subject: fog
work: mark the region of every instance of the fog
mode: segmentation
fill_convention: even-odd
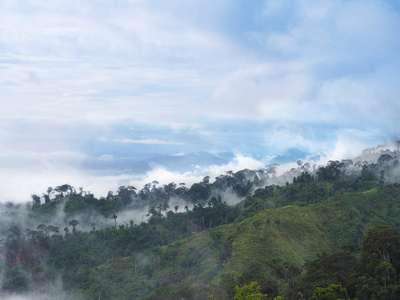
[[[256,158],[236,152],[231,160],[225,164],[187,166],[186,170],[180,171],[173,171],[162,165],[152,164],[150,170],[143,173],[137,173],[133,170],[109,170],[89,169],[82,166],[85,157],[68,153],[67,157],[79,157],[78,161],[68,164],[69,160],[65,161],[65,155],[58,155],[57,159],[41,157],[39,164],[36,156],[25,157],[25,164],[17,168],[0,168],[0,179],[3,183],[0,203],[12,202],[17,203],[26,203],[32,194],[40,195],[50,187],[66,184],[72,185],[76,188],[81,187],[90,192],[97,198],[104,196],[110,191],[115,191],[120,185],[131,185],[139,189],[146,184],[155,180],[162,185],[174,182],[178,184],[184,182],[189,187],[194,183],[199,182],[206,176],[210,177],[212,182],[216,177],[229,171],[235,172],[245,169],[255,170],[268,168],[275,156],[269,156],[261,158]],[[332,158],[339,159],[348,158],[355,150],[349,151],[349,147],[344,147],[339,141],[336,146],[330,153],[320,156],[319,160],[310,163],[324,164]],[[293,158],[295,162],[277,166],[277,174],[282,174],[296,166],[296,158]],[[357,154],[361,151],[357,146]]]
[[[58,227],[60,235],[64,235],[63,228],[71,228],[69,223],[73,218],[79,222],[76,230],[88,232],[97,229],[110,228],[135,224],[148,221],[150,208],[157,204],[158,198],[151,198],[153,194],[159,192],[164,193],[171,182],[176,182],[173,189],[182,188],[189,190],[192,184],[197,183],[205,184],[205,175],[210,176],[208,184],[211,186],[219,181],[223,183],[230,178],[241,178],[242,182],[258,180],[257,185],[252,186],[251,195],[258,188],[262,188],[268,185],[284,185],[292,182],[294,176],[298,176],[303,172],[308,172],[315,176],[318,168],[325,165],[327,159],[323,156],[319,161],[311,160],[299,160],[295,163],[291,163],[279,166],[256,160],[252,158],[237,154],[233,161],[224,165],[216,165],[183,173],[169,171],[159,165],[140,178],[133,176],[126,175],[99,177],[100,182],[95,184],[96,176],[87,178],[82,174],[74,180],[83,179],[83,183],[88,182],[90,190],[80,189],[80,195],[89,195],[96,190],[95,198],[106,197],[108,192],[117,190],[118,185],[132,185],[138,188],[136,196],[132,196],[132,203],[116,213],[116,219],[112,220],[111,216],[106,217],[93,209],[89,212],[79,211],[69,215],[65,211],[65,202],[61,205],[57,205],[55,210],[49,215],[33,216],[28,208],[32,206],[31,200],[24,198],[25,202],[15,203],[9,202],[0,204],[0,238],[3,242],[8,236],[12,226],[19,227],[23,235],[27,235],[26,229],[36,230],[42,224]],[[398,155],[396,142],[364,150],[356,156],[344,161],[343,172],[348,175],[359,175],[363,166],[368,166],[378,172],[384,168],[390,170],[385,175],[385,184],[398,180],[400,176],[400,166],[395,164]],[[56,297],[60,299],[81,299],[79,294],[68,294],[63,291],[60,275],[55,275],[54,280],[47,282],[39,287],[29,284],[29,293],[2,295],[2,299],[11,300],[21,300],[52,299]],[[166,199],[168,206],[161,214],[166,215],[167,211],[182,212],[193,209],[195,204],[187,198],[182,198],[173,194]],[[221,196],[222,200],[232,206],[245,198],[239,195],[229,185],[220,189],[212,190],[208,198]],[[143,187],[142,191],[148,194],[153,204],[147,203],[139,199],[139,190]],[[0,258],[0,267],[4,276],[5,258]],[[148,258],[136,252],[137,258],[144,262]],[[379,161],[382,155],[387,155],[387,161]],[[46,189],[40,191],[38,195],[45,195]],[[47,267],[44,263],[44,268],[52,272],[52,267]],[[59,178],[52,178],[51,182],[57,181]],[[18,189],[14,189],[13,193],[17,194]],[[202,205],[208,205],[205,200]],[[4,280],[0,278],[0,285]],[[53,193],[52,197],[57,197]],[[238,176],[240,172],[242,177]],[[66,195],[66,199],[70,196]]]
[[[264,168],[265,162],[237,153],[234,159],[230,162],[224,165],[196,166],[192,168],[188,165],[188,170],[183,172],[171,171],[160,165],[153,165],[151,170],[143,174],[138,174],[133,170],[126,171],[123,173],[113,174],[113,170],[103,171],[85,169],[78,166],[68,166],[58,161],[45,161],[40,168],[35,164],[28,163],[25,167],[16,169],[0,168],[0,180],[4,183],[0,203],[10,202],[24,203],[30,200],[30,194],[41,194],[49,187],[57,186],[66,183],[75,187],[83,187],[98,197],[107,195],[108,191],[116,190],[120,185],[130,185],[140,188],[149,182],[156,180],[162,184],[167,184],[171,182],[179,183],[184,182],[189,186],[194,183],[200,181],[205,176],[209,176],[213,178],[230,170],[235,172],[245,168],[252,169]]]
[[[44,283],[39,287],[35,287],[32,292],[19,294],[0,294],[2,300],[52,300],[56,299],[63,300],[70,300],[72,299],[77,300],[84,299],[83,296],[76,292],[72,293],[65,292],[62,285],[61,278],[57,277],[53,282],[48,283]]]

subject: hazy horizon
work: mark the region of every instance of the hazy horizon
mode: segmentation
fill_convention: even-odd
[[[400,3],[382,0],[368,1],[281,1],[273,0],[248,2],[244,1],[120,1],[116,3],[104,1],[59,1],[50,3],[42,0],[4,1],[0,6],[0,177],[3,193],[1,201],[28,202],[30,194],[41,193],[48,187],[66,183],[101,194],[110,189],[116,190],[119,184],[144,182],[149,179],[194,182],[206,174],[218,174],[231,169],[260,168],[292,149],[308,158],[316,157],[338,159],[356,156],[363,149],[389,143],[399,138],[398,113],[400,109],[399,95],[400,59],[399,52]],[[146,172],[133,172],[136,163],[200,152],[216,155],[227,152],[233,154],[225,160],[190,161],[186,169],[172,170],[160,164],[150,163]]]

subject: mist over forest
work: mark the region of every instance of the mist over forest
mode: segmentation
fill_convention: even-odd
[[[38,225],[29,216],[28,210],[41,209],[42,204],[53,204],[56,208],[51,209],[52,214],[48,222],[60,226],[67,225],[68,214],[75,216],[80,222],[81,230],[90,231],[93,227],[103,228],[110,223],[107,217],[109,213],[119,211],[118,222],[125,225],[132,220],[136,223],[145,222],[149,217],[148,213],[150,209],[164,203],[176,212],[182,212],[186,211],[185,207],[192,209],[197,202],[202,202],[205,206],[210,198],[220,196],[229,205],[233,205],[243,200],[246,195],[253,194],[256,189],[271,185],[283,186],[287,183],[292,183],[293,179],[305,172],[315,177],[317,172],[325,164],[317,163],[313,160],[304,162],[300,158],[296,163],[288,164],[281,166],[277,164],[271,164],[255,170],[245,169],[234,172],[230,170],[213,178],[207,175],[193,184],[169,182],[161,184],[154,178],[140,187],[130,185],[117,187],[106,194],[95,198],[93,194],[81,187],[77,188],[67,183],[48,188],[40,194],[34,194],[23,203],[16,203],[10,202],[0,203],[0,210],[4,215],[0,222],[4,224],[12,224],[26,227]],[[383,145],[363,150],[360,154],[355,157],[336,161],[330,161],[326,164],[340,164],[340,169],[343,175],[352,176],[360,175],[364,166],[369,166],[378,177],[380,168],[391,166],[390,172],[385,173],[385,183],[392,183],[397,182],[399,171],[396,164],[397,156],[397,146],[395,142],[387,146]],[[110,208],[105,209],[110,211],[106,213],[99,209],[89,214],[80,211],[78,202],[78,207],[60,200],[71,198],[75,196],[87,199],[91,198],[101,201],[112,201],[116,203]],[[8,230],[9,226],[5,225],[0,227]],[[163,209],[164,214],[168,209]]]
[[[236,172],[228,171],[214,178],[207,176],[192,185],[172,182],[162,185],[154,179],[139,189],[133,186],[121,186],[103,196],[96,198],[91,192],[65,184],[51,187],[39,194],[33,194],[27,203],[4,203],[0,204],[1,266],[1,299],[51,299],[55,297],[62,299],[137,299],[206,299],[213,295],[219,299],[231,299],[234,295],[234,286],[244,287],[252,282],[259,285],[263,295],[294,297],[293,290],[283,284],[290,278],[280,277],[277,262],[293,269],[291,281],[311,296],[316,293],[315,287],[310,289],[304,281],[308,261],[324,250],[337,251],[342,247],[353,247],[350,254],[357,256],[364,243],[365,236],[373,224],[400,226],[394,215],[371,224],[364,218],[372,212],[350,212],[351,219],[341,224],[347,228],[343,236],[337,236],[334,229],[322,230],[337,242],[326,248],[318,246],[308,254],[288,254],[282,247],[282,253],[265,263],[253,261],[252,268],[237,265],[232,253],[236,238],[225,240],[225,226],[237,226],[262,214],[270,215],[258,224],[255,235],[264,234],[260,226],[270,226],[270,216],[281,215],[281,220],[274,220],[274,226],[283,226],[284,220],[281,209],[292,207],[315,209],[320,204],[325,212],[334,216],[336,208],[327,208],[336,201],[347,201],[346,197],[363,198],[362,193],[385,193],[374,213],[379,215],[383,205],[388,201],[394,205],[388,197],[398,197],[400,172],[397,143],[391,145],[366,149],[356,157],[335,161],[320,165],[313,162],[298,160],[294,167],[281,171],[278,164],[255,170],[245,169]],[[130,273],[133,281],[118,288],[114,279],[102,286],[97,282],[111,276],[111,272]],[[179,277],[169,281],[168,268],[169,261],[178,268],[186,266],[188,274],[186,279]],[[188,252],[163,254],[185,244],[198,254],[199,258],[188,258]],[[364,225],[357,225],[357,231],[353,235],[351,223],[358,213]],[[356,295],[358,291],[347,287],[349,295]],[[296,236],[288,224],[287,234]],[[400,291],[400,286],[390,291],[393,295]],[[326,280],[332,285],[339,282]],[[194,247],[189,245],[194,242],[198,245]],[[329,286],[321,283],[321,288]]]

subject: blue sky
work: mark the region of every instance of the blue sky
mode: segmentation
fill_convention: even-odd
[[[337,158],[355,155],[363,148],[386,143],[399,137],[398,117],[400,110],[400,35],[400,5],[398,1],[287,1],[283,0],[247,1],[79,1],[9,0],[0,3],[0,176],[6,188],[4,199],[21,201],[34,192],[41,192],[48,186],[68,183],[91,188],[102,193],[107,189],[116,189],[118,184],[133,181],[132,174],[94,175],[83,168],[86,161],[99,162],[127,159],[140,160],[162,155],[177,155],[199,151],[236,153],[236,160],[225,168],[258,167],[269,162],[275,156],[295,147],[308,154]],[[188,170],[185,177],[194,180],[206,172],[222,172],[224,168],[212,168],[193,173]],[[162,170],[146,176],[159,176],[168,181],[178,180],[179,175]]]

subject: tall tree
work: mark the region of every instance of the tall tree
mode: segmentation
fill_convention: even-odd
[[[69,224],[70,225],[73,227],[73,231],[72,231],[75,236],[77,232],[76,230],[76,226],[79,225],[79,221],[78,221],[75,219],[74,219],[70,221]]]
[[[235,289],[235,295],[234,300],[258,300],[267,299],[267,294],[262,294],[260,291],[260,286],[256,281],[250,282],[252,283],[247,284],[242,287],[236,286]]]
[[[116,228],[116,223],[117,215],[114,214],[111,218],[114,219],[115,223],[115,230]]]
[[[32,208],[33,210],[37,210],[40,206],[41,204],[41,200],[39,196],[35,195],[31,195],[32,201],[33,201]]]
[[[400,234],[398,230],[394,227],[390,226],[380,226],[373,228],[369,229],[367,236],[364,239],[362,245],[361,261],[364,268],[367,272],[373,275],[375,268],[382,262],[389,262],[396,265],[396,266],[400,266],[400,258],[398,253],[396,249],[398,249],[400,245]]]

